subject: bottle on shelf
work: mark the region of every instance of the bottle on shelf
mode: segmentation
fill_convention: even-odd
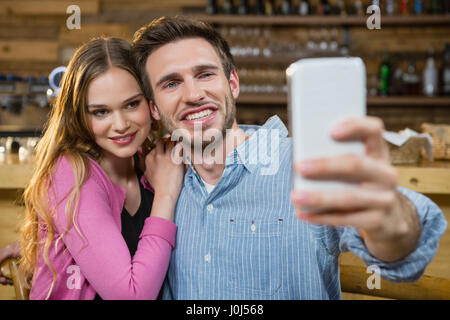
[[[421,84],[420,77],[417,73],[416,71],[415,62],[414,61],[410,61],[408,68],[406,73],[403,74],[403,82],[404,86],[405,94],[411,96],[416,96],[421,94]]]
[[[426,66],[423,72],[423,94],[430,97],[435,96],[437,95],[438,91],[438,72],[435,64],[434,55],[434,49],[430,48],[427,61]]]
[[[239,0],[238,13],[238,14],[242,15],[246,15],[249,14],[248,0]]]
[[[356,15],[360,16],[364,15],[363,9],[363,5],[361,0],[356,0],[354,1],[355,13]]]
[[[217,0],[208,0],[208,3],[206,9],[206,13],[209,14],[216,14],[218,13],[217,6]]]
[[[395,13],[395,11],[396,5],[394,0],[386,0],[386,13],[389,15],[394,15]]]
[[[255,14],[259,15],[263,15],[264,13],[264,0],[256,0],[255,7]]]
[[[310,14],[310,5],[308,0],[301,0],[298,7],[298,13],[302,16],[306,16]]]
[[[399,96],[404,95],[403,84],[403,69],[399,66],[398,65],[393,73],[391,84],[391,95],[395,96]]]
[[[265,15],[270,16],[275,14],[275,5],[274,0],[265,0],[264,5],[264,9]]]
[[[347,15],[346,6],[344,0],[338,0],[337,3],[338,10],[340,15],[342,16],[346,16]]]
[[[235,13],[234,2],[233,0],[225,0],[223,1],[222,10],[224,14],[233,14]]]
[[[399,13],[402,15],[407,15],[408,13],[408,0],[400,0],[399,9]]]
[[[447,43],[443,54],[441,73],[441,89],[440,91],[442,96],[450,96],[450,43]]]
[[[291,0],[282,0],[280,11],[281,11],[281,14],[286,15],[291,15],[292,13],[292,4]]]
[[[441,1],[439,0],[432,0],[431,9],[432,13],[435,14],[440,14],[442,13],[441,8]]]
[[[383,52],[382,61],[379,68],[379,94],[382,96],[388,96],[389,94],[390,83],[391,71],[391,67],[389,61],[389,55],[387,52]]]
[[[414,3],[414,13],[417,15],[419,15],[423,13],[423,0],[415,0]]]
[[[329,15],[331,12],[331,7],[328,0],[321,0],[322,7],[322,11],[324,15]]]

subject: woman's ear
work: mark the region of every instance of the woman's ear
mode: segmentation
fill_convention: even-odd
[[[161,120],[161,118],[158,110],[156,106],[151,99],[149,102],[150,111],[154,119],[159,120]]]

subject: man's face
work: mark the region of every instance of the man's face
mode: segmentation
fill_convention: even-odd
[[[226,78],[220,58],[216,51],[210,43],[201,38],[193,38],[181,40],[164,45],[153,52],[147,59],[146,66],[154,96],[150,106],[154,118],[162,121],[164,127],[171,133],[177,129],[183,129],[188,131],[191,138],[202,139],[202,145],[207,144],[210,140],[208,131],[217,130],[224,134],[226,129],[232,128],[235,118],[235,108],[234,101],[239,93],[239,78],[233,69],[229,80]],[[196,131],[194,135],[194,127],[202,130],[201,135]]]

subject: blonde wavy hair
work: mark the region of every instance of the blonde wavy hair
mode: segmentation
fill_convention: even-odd
[[[46,264],[53,274],[53,280],[48,292],[46,300],[50,297],[57,275],[49,260],[48,252],[53,241],[58,242],[68,231],[71,227],[75,227],[78,233],[82,235],[75,222],[80,190],[89,174],[89,156],[97,161],[101,158],[102,150],[96,145],[92,131],[88,124],[86,100],[88,87],[91,81],[112,67],[117,67],[128,71],[136,80],[142,91],[142,86],[130,50],[130,44],[123,39],[102,37],[93,39],[79,48],[75,53],[69,64],[62,80],[61,91],[51,111],[49,119],[45,126],[44,133],[36,148],[35,167],[33,174],[23,193],[23,200],[25,207],[25,215],[21,230],[21,251],[20,272],[30,288],[33,274],[38,258],[41,253]],[[48,201],[53,172],[57,161],[60,156],[66,156],[73,169],[75,180],[73,188],[60,202],[69,197],[65,210],[68,222],[65,232],[55,239],[54,215],[57,204],[52,209]],[[151,147],[151,142],[157,139],[161,130],[156,121],[152,121],[152,128],[149,138],[143,145],[144,155]],[[45,239],[40,240],[39,233],[42,229],[48,231]]]

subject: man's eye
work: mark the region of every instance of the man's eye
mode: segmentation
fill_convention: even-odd
[[[173,88],[177,86],[177,82],[173,81],[171,81],[167,83],[164,87],[165,88]]]
[[[206,73],[202,73],[200,76],[200,78],[207,78],[212,76],[214,74],[210,72],[204,72]]]

